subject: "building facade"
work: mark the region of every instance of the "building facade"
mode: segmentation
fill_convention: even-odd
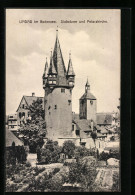
[[[72,64],[71,58],[71,54],[70,53],[68,67],[67,72],[64,62],[62,54],[58,37],[58,34],[57,34],[53,53],[53,55],[51,51],[50,61],[50,65],[48,66],[47,60],[45,64],[45,69],[43,75],[43,88],[45,92],[44,101],[45,119],[47,131],[47,138],[54,140],[63,139],[72,137],[72,91],[74,87],[75,75]]]
[[[17,118],[17,114],[12,114],[8,115],[8,130],[12,131],[16,131],[18,128]]]
[[[17,112],[17,123],[19,127],[22,123],[26,123],[28,119],[31,120],[31,112],[29,108],[29,106],[31,106],[33,102],[37,100],[38,98],[41,99],[42,99],[42,106],[44,109],[44,99],[43,97],[39,97],[35,96],[35,93],[32,93],[32,96],[23,96],[19,105],[16,112]]]

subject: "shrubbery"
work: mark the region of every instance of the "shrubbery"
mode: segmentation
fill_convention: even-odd
[[[24,147],[25,146],[15,146],[15,144],[13,141],[11,148],[9,148],[6,152],[6,163],[9,164],[16,165],[16,162],[21,163],[25,163],[27,159],[27,155],[25,150]]]
[[[115,158],[119,160],[120,159],[120,155],[119,151],[114,151],[116,150],[112,151],[108,152],[110,153],[105,153],[104,151],[100,154],[98,160],[102,160],[106,161],[110,158]]]
[[[39,148],[37,151],[37,157],[38,161],[40,164],[44,164],[57,163],[59,159],[60,154],[62,150],[62,149],[59,145],[58,147],[58,142],[54,142],[50,140],[48,140],[45,146],[45,147],[40,150]]]

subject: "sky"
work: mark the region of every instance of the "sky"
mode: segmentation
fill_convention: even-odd
[[[79,113],[79,98],[85,93],[85,86],[87,78],[89,79],[91,93],[97,98],[97,112],[108,112],[117,111],[117,106],[119,105],[120,91],[120,14],[120,10],[112,9],[6,9],[6,114],[14,114],[16,111],[23,95],[27,95],[30,96],[34,91],[36,96],[44,97],[44,91],[42,85],[42,77],[46,60],[46,56],[49,64],[50,52],[54,47],[56,36],[56,30],[58,25],[58,35],[63,56],[66,68],[67,68],[69,59],[69,54],[71,51],[71,57],[75,75],[75,86],[72,93],[72,110],[77,113]],[[78,23],[61,23],[61,20],[76,21]],[[40,23],[40,20],[47,21],[56,21],[56,23]],[[24,23],[23,20],[32,20],[32,23]],[[96,23],[97,20],[105,22]],[[79,21],[85,21],[85,23],[79,23]],[[34,21],[38,21],[38,23],[34,23]],[[94,20],[94,23],[89,22]]]

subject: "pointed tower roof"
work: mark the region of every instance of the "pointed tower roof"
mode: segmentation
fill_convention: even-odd
[[[48,65],[47,59],[46,57],[46,61],[44,70],[43,77],[47,77]]]
[[[58,31],[57,29],[56,39],[54,48],[53,55],[54,65],[58,75],[58,81],[59,85],[65,85],[67,84],[66,77],[66,70],[62,54],[59,41],[58,36]]]
[[[86,92],[82,95],[84,96],[81,96],[80,100],[85,99],[96,100],[96,98],[90,91],[90,85],[87,77],[87,81],[85,87],[89,87],[89,91],[88,89],[84,91]]]
[[[48,74],[57,74],[54,64],[52,55],[52,51],[51,51],[50,64],[49,71],[48,69]]]
[[[69,55],[69,60],[67,74],[69,76],[75,76],[74,70],[73,69],[71,57],[71,52]]]

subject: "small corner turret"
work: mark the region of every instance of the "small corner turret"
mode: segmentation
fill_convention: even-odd
[[[73,69],[71,57],[71,53],[69,53],[69,60],[67,72],[67,79],[69,86],[73,88],[74,86],[75,78],[75,74]]]

